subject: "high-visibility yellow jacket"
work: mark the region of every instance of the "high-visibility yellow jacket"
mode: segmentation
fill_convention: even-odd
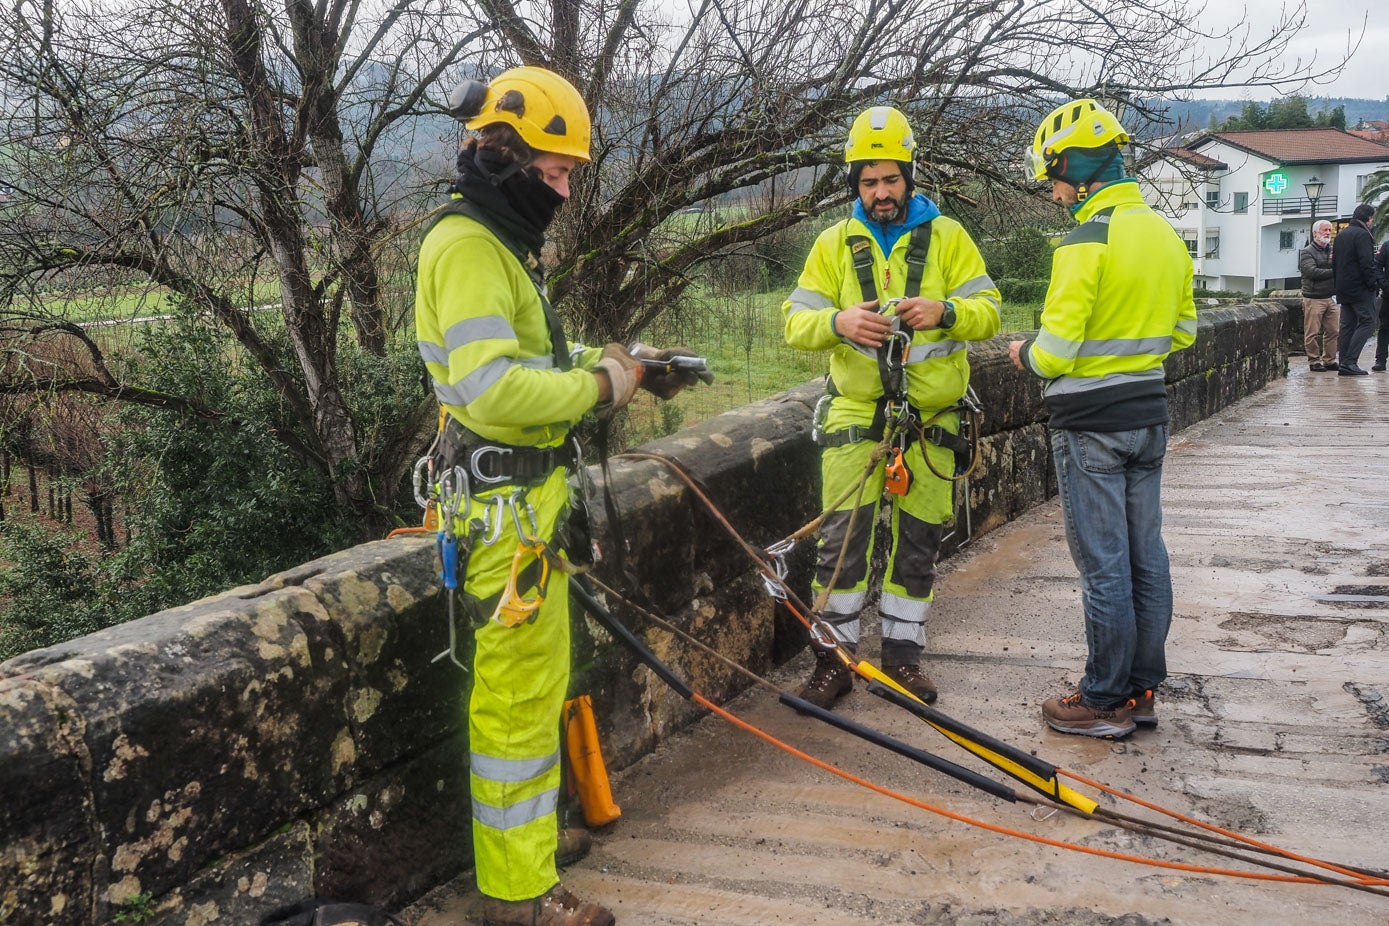
[[[490,440],[513,445],[546,447],[561,443],[571,426],[598,402],[597,380],[590,372],[600,359],[601,349],[570,345],[574,368],[564,372],[557,368],[545,316],[535,285],[517,257],[483,224],[464,215],[447,215],[427,235],[420,249],[415,314],[418,344],[441,404],[467,428]]]
[[[825,423],[828,430],[871,422],[876,403],[884,392],[876,351],[839,337],[832,326],[836,312],[865,300],[846,239],[854,235],[870,238],[880,301],[904,295],[907,277],[906,255],[910,234],[900,235],[887,256],[864,222],[851,217],[825,230],[814,243],[796,288],[783,305],[786,341],[790,346],[806,350],[831,350],[830,375],[842,400],[836,400]],[[905,365],[908,402],[927,415],[953,405],[964,395],[970,379],[966,342],[990,338],[999,331],[1001,297],[973,240],[958,222],[937,214],[932,221],[931,242],[918,296],[953,303],[957,319],[949,329],[914,331]]]
[[[1107,184],[1091,195],[1075,210],[1079,224],[1054,251],[1052,275],[1036,339],[1025,343],[1020,353],[1026,368],[1047,381],[1045,397],[1053,428],[1101,431],[1130,430],[1168,421],[1163,362],[1168,353],[1190,346],[1196,338],[1197,322],[1193,298],[1193,265],[1187,249],[1169,223],[1145,204],[1136,181],[1124,180]]]

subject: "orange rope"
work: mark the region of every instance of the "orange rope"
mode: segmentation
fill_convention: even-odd
[[[692,693],[692,700],[741,729],[798,758],[831,774],[885,796],[938,815],[992,832],[1054,847],[1112,859],[1180,871],[1272,882],[1348,886],[1346,882],[1317,877],[1250,872],[1160,860],[1095,848],[996,825],[947,810],[874,783],[801,751],[721,708],[697,693]],[[1388,882],[1377,879],[1358,879],[1355,884],[1380,885]]]
[[[392,539],[400,536],[404,536],[414,534],[420,534],[435,533],[435,530],[427,527],[406,527],[404,528],[398,528],[391,531],[387,534],[385,539]]]
[[[1081,775],[1058,767],[1057,773],[1115,796],[1198,828],[1219,834],[1243,843],[1301,863],[1323,868],[1352,878],[1357,883],[1372,886],[1389,886],[1389,879],[1366,877],[1363,873],[1351,870],[1326,861],[1303,855],[1262,842],[1253,838],[1183,814]]]

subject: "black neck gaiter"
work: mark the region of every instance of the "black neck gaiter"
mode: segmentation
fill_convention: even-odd
[[[489,149],[479,149],[474,139],[462,149],[457,157],[454,190],[481,209],[496,221],[498,230],[538,256],[545,241],[545,231],[566,199],[541,180],[535,172],[522,168],[509,158]]]

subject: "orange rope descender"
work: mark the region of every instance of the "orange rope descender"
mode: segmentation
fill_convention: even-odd
[[[522,540],[518,544],[514,555],[508,580],[497,606],[491,618],[507,628],[514,628],[535,619],[538,609],[544,603],[551,569],[544,542],[539,540],[529,542]],[[520,575],[529,555],[539,559],[541,574],[536,586],[537,592],[533,598],[523,598],[518,591]]]

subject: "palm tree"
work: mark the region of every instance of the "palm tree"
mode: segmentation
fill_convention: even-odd
[[[1359,198],[1360,202],[1376,205],[1376,212],[1370,224],[1370,229],[1377,243],[1389,234],[1389,180],[1389,169],[1377,171],[1368,176]]]

